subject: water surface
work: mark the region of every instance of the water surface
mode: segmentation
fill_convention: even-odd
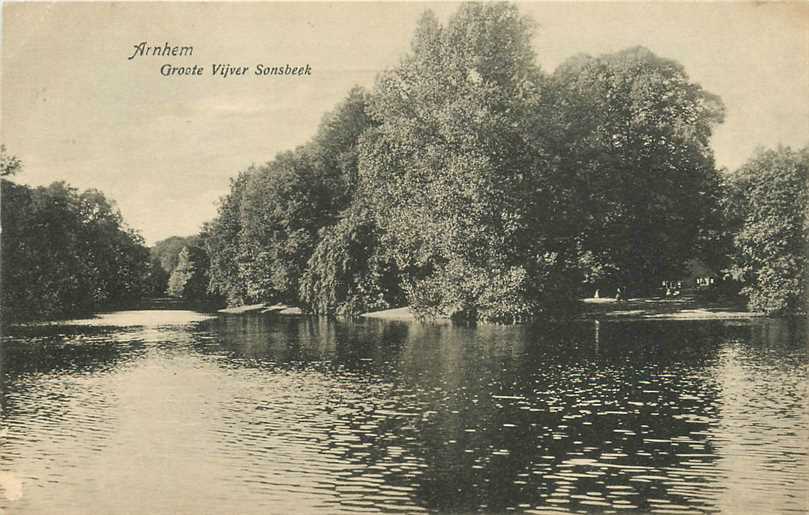
[[[48,326],[17,328],[3,337],[0,358],[0,510],[12,513],[252,513],[595,511],[778,513],[809,512],[809,344],[805,324],[780,321],[639,321],[467,327],[375,321],[341,322],[315,318],[268,316],[214,316],[184,311],[123,312]]]

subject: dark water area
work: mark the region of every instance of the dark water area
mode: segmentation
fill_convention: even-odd
[[[0,513],[160,513],[525,512],[804,513],[809,511],[809,340],[806,321],[586,321],[528,326],[453,326],[367,320],[346,322],[304,317],[213,316],[187,311],[130,311],[56,325],[17,328],[3,336],[0,358]]]

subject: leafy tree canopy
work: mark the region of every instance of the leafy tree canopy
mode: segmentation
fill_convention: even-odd
[[[4,177],[13,176],[22,170],[22,163],[17,157],[9,154],[6,149],[5,145],[0,145],[0,177]]]
[[[354,88],[340,105],[324,117],[314,138],[307,144],[293,151],[281,153],[272,161],[262,166],[250,168],[232,182],[230,194],[222,200],[217,218],[206,227],[205,245],[211,260],[211,288],[228,298],[231,303],[254,301],[280,301],[296,303],[299,299],[299,283],[318,241],[319,230],[338,223],[341,212],[349,206],[356,191],[358,140],[371,123],[367,110],[368,95],[360,88]]]
[[[566,212],[553,209],[567,194],[553,178],[555,171],[543,145],[541,130],[533,119],[541,100],[542,79],[530,41],[534,25],[510,4],[464,4],[443,27],[429,11],[420,21],[413,40],[412,51],[399,66],[380,76],[372,98],[371,113],[380,125],[363,140],[360,170],[364,192],[401,270],[414,271],[405,286],[416,311],[452,313],[475,318],[519,318],[555,303],[542,301],[545,294],[559,289],[546,282],[549,270],[569,267],[567,247],[552,229],[562,223]],[[494,298],[501,289],[510,289],[511,307],[487,308],[486,298]]]
[[[691,82],[680,63],[657,56],[646,48],[637,47],[598,57],[578,56],[562,64],[553,74],[549,108],[556,117],[558,130],[554,132],[553,152],[561,157],[562,164],[575,179],[576,204],[582,208],[581,244],[592,264],[615,282],[635,287],[657,283],[678,276],[686,259],[703,254],[716,244],[721,219],[719,178],[715,169],[710,142],[712,128],[723,120],[724,108],[719,98]]]
[[[179,236],[172,236],[156,243],[150,250],[151,255],[158,260],[160,265],[166,273],[171,274],[177,266],[179,255],[183,248],[198,245],[198,236],[181,237]]]
[[[177,264],[168,281],[167,293],[171,296],[193,301],[202,301],[208,298],[209,274],[209,263],[207,254],[203,249],[193,246],[185,246],[179,254]]]
[[[47,187],[32,188],[2,180],[1,216],[3,221],[2,254],[2,292],[0,299],[4,322],[51,318],[91,311],[102,306],[131,301],[148,293],[149,255],[139,234],[127,227],[114,203],[97,190],[79,191],[63,182],[56,182]]]
[[[729,200],[736,225],[735,249],[731,272],[744,283],[743,293],[749,297],[751,308],[771,314],[794,314],[807,311],[809,299],[809,146],[796,151],[789,148],[780,147],[775,150],[761,150],[731,177]]]

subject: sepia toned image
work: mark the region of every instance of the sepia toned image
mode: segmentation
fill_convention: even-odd
[[[0,96],[0,515],[9,514],[678,513],[809,514],[809,4],[796,2],[22,2],[2,3]]]

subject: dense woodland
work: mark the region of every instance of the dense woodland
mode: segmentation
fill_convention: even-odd
[[[161,290],[188,300],[223,299],[229,304],[284,301],[318,314],[349,315],[408,304],[420,317],[449,316],[470,320],[523,321],[542,315],[571,312],[581,296],[620,289],[634,296],[658,294],[661,281],[682,278],[687,260],[699,259],[723,278],[722,287],[742,293],[752,308],[779,315],[805,312],[809,293],[809,148],[761,150],[736,172],[716,169],[710,136],[725,114],[721,100],[690,80],[681,64],[639,47],[601,56],[574,56],[550,74],[539,68],[531,42],[535,24],[507,3],[464,4],[443,26],[430,11],[419,20],[409,52],[398,65],[380,74],[371,92],[355,87],[324,119],[311,141],[234,176],[217,214],[193,239],[169,238],[148,251],[100,192],[79,193],[60,183],[36,190],[3,180],[3,317],[26,318],[39,305],[37,316],[49,316]]]
[[[21,171],[22,164],[3,149],[0,208],[2,225],[0,268],[2,274],[0,283],[2,322],[55,318],[91,312],[100,308],[126,304],[142,297],[157,294],[162,286],[152,280],[149,252],[139,235],[125,225],[114,203],[97,190],[80,191],[62,182],[55,182],[49,186],[33,188],[12,182],[12,178]]]
[[[395,67],[380,75],[372,92],[355,89],[323,121],[312,141],[261,166],[248,168],[234,179],[215,219],[204,227],[200,240],[210,259],[210,291],[223,295],[231,304],[277,301],[301,305],[316,313],[350,314],[408,304],[421,316],[451,315],[463,318],[511,321],[571,308],[579,296],[619,289],[638,295],[657,293],[661,281],[681,278],[687,260],[697,258],[744,288],[753,308],[775,313],[796,311],[807,292],[805,278],[807,153],[781,149],[761,153],[738,172],[716,170],[710,143],[712,129],[724,119],[722,100],[690,81],[682,65],[639,47],[597,57],[575,56],[549,75],[538,68],[531,41],[534,24],[508,4],[466,4],[443,27],[429,11],[418,23],[410,53]],[[783,253],[783,262],[772,261],[771,253]],[[783,177],[780,182],[766,178],[766,173]]]

